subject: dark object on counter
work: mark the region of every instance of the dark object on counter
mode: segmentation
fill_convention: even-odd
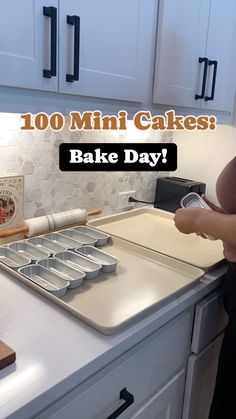
[[[200,182],[182,178],[174,177],[164,177],[157,179],[155,199],[154,207],[162,209],[170,212],[174,212],[181,207],[180,202],[183,197],[187,194],[191,192],[197,192],[200,196],[205,193],[206,185],[205,183]]]
[[[11,364],[15,362],[16,358],[16,353],[7,345],[4,342],[0,341],[0,370],[3,369]]]

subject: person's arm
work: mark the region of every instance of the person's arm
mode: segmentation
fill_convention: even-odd
[[[207,203],[212,210],[220,213],[225,213],[223,209],[220,207],[211,202],[205,195],[202,195],[202,199]]]
[[[190,208],[186,209],[181,209],[177,210],[174,219],[176,227],[182,232],[186,234],[201,232],[205,234],[227,242],[232,245],[236,245],[236,214],[224,214],[212,211],[199,208]]]

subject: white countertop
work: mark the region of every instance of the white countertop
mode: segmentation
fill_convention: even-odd
[[[104,336],[43,297],[5,272],[0,271],[0,339],[16,350],[17,362],[0,372],[0,418],[10,417],[20,419],[26,419],[35,415],[66,393],[78,385],[150,334],[188,307],[216,288],[221,283],[219,278],[224,272],[226,267],[222,266],[211,273],[185,293],[175,297],[159,309],[117,334],[110,336]]]

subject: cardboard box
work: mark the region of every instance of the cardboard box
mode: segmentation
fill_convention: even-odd
[[[24,176],[16,176],[8,176],[0,177],[0,232],[6,229],[20,227],[24,225]],[[0,245],[5,243],[23,238],[22,234],[9,237],[8,239],[0,239]]]

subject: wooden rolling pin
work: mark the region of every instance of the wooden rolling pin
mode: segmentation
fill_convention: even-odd
[[[25,234],[29,233],[29,228],[27,224],[27,219],[26,221],[26,225],[22,226],[22,227],[6,229],[7,230],[0,231],[0,238],[7,238],[16,234]],[[38,234],[43,234],[49,231],[55,230],[56,231],[78,225],[85,225],[87,221],[87,219],[83,219],[85,220],[74,223],[66,224],[61,226],[57,228],[56,226],[51,229],[49,228],[42,231],[38,232]],[[89,216],[93,216],[98,215],[102,213],[102,209],[98,208],[91,210],[86,214]],[[45,216],[45,220],[47,221],[50,216]],[[66,214],[66,212],[65,212],[61,214]],[[28,236],[31,237],[31,235]]]

